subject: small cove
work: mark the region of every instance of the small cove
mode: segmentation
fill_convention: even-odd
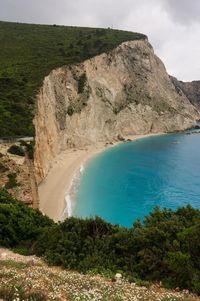
[[[99,216],[112,223],[119,224],[128,227],[138,218],[143,220],[145,216],[149,214],[155,206],[165,207],[173,209],[190,204],[196,208],[200,208],[200,134],[175,133],[157,136],[147,137],[131,142],[121,144],[112,148],[110,148],[93,158],[85,167],[76,191],[73,196],[73,215],[84,218],[89,217]]]

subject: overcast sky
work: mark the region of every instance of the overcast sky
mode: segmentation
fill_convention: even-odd
[[[0,20],[23,22],[32,23],[74,25],[80,26],[103,27],[110,27],[140,32],[147,34],[151,43],[154,48],[156,53],[164,62],[168,72],[173,75],[182,80],[188,81],[197,79],[200,80],[200,0],[32,0],[0,0]]]

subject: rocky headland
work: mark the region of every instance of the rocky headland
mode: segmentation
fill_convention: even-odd
[[[56,156],[67,149],[78,149],[96,144],[100,142],[106,143],[123,139],[124,136],[164,132],[182,131],[193,126],[200,117],[199,111],[190,101],[185,94],[178,92],[160,59],[155,54],[147,39],[124,42],[113,50],[94,57],[76,65],[64,66],[54,70],[44,79],[43,85],[37,98],[37,104],[34,122],[36,131],[35,164],[38,182],[39,183],[46,177]]]

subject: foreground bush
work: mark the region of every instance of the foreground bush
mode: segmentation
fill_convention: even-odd
[[[0,189],[0,245],[8,247],[26,246],[31,253],[31,248],[37,240],[40,233],[45,227],[49,227],[54,223],[47,217],[42,215],[42,213],[37,210],[33,210],[26,205],[21,202],[17,201],[10,196],[5,190]]]
[[[86,272],[93,270],[97,272],[108,270],[112,272],[122,271],[130,280],[135,281],[139,279],[147,281],[161,281],[165,286],[174,287],[187,288],[200,294],[200,210],[195,209],[190,206],[178,209],[174,212],[169,209],[165,209],[155,208],[153,212],[145,219],[143,223],[136,221],[132,228],[128,229],[116,225],[112,225],[99,218],[82,220],[77,218],[70,218],[59,224],[55,224],[46,217],[42,216],[39,212],[29,208],[19,202],[1,201],[0,208],[0,241],[2,245],[13,247],[27,244],[37,255],[44,256],[49,263],[63,266],[63,267]],[[4,190],[2,199],[5,200],[5,192]]]

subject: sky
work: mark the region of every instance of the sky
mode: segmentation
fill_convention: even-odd
[[[200,80],[200,0],[33,0],[0,0],[0,20],[31,23],[50,24],[57,24],[78,26],[101,27],[109,27],[144,33],[148,36],[150,42],[154,48],[155,52],[163,61],[167,69],[168,73],[183,81]]]

